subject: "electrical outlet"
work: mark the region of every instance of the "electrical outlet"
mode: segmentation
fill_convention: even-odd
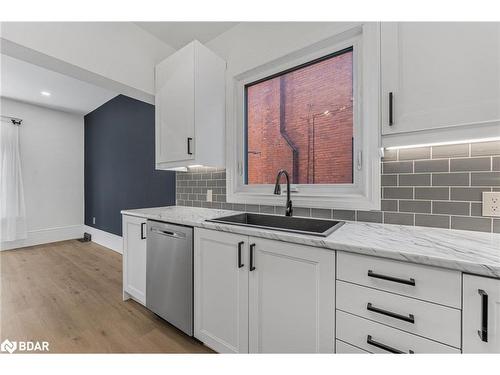
[[[95,226],[96,222],[96,218],[94,216],[92,219],[92,222]]]
[[[482,209],[482,216],[500,216],[500,192],[483,192]]]
[[[210,189],[208,190],[207,191],[207,202],[212,202],[212,190]]]

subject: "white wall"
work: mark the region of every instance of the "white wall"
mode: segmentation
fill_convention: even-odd
[[[154,65],[172,53],[174,49],[131,22],[2,22],[0,32],[2,38],[95,73],[150,94],[154,94]]]
[[[84,127],[83,116],[68,113],[1,98],[0,109],[2,114],[22,118],[23,122],[20,128],[20,141],[22,172],[24,183],[28,233],[28,240],[5,242],[1,244],[1,250],[43,243],[81,237],[83,232],[84,208]]]
[[[228,72],[230,76],[242,73],[269,62],[275,60],[329,38],[344,30],[349,29],[360,23],[332,22],[298,22],[294,23],[284,22],[244,22],[237,25],[205,44],[228,63]]]

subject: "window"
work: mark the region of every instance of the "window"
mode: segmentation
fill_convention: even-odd
[[[289,172],[293,184],[326,184],[353,183],[353,47],[339,51],[245,86],[246,126],[246,164],[245,184],[273,184],[278,170],[283,168]]]
[[[376,23],[361,24],[301,50],[289,50],[288,54],[270,61],[266,58],[273,46],[254,47],[251,63],[238,57],[228,63],[228,89],[226,93],[228,114],[226,128],[226,193],[228,202],[250,204],[281,205],[284,198],[272,194],[278,169],[287,169],[291,177],[292,199],[295,207],[309,207],[366,210],[380,208],[380,110],[379,106],[380,92],[380,44],[379,28]]]

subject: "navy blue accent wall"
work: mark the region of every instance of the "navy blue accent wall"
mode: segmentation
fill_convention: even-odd
[[[123,95],[119,95],[85,116],[85,224],[117,235],[122,235],[121,210],[126,209],[175,205],[175,172],[155,170],[155,134],[154,106]],[[96,217],[96,224],[91,220]]]

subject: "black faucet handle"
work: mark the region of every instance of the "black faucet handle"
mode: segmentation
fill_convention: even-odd
[[[289,217],[293,216],[293,211],[292,202],[290,199],[287,204],[286,211],[286,213],[285,211],[286,216],[291,216]]]

